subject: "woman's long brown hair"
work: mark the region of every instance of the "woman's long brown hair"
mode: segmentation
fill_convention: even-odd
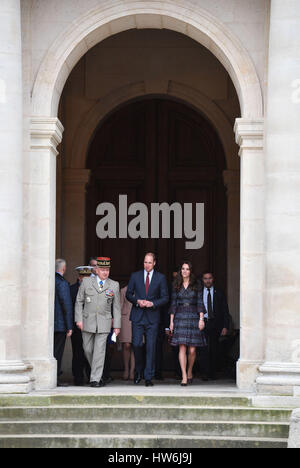
[[[188,261],[183,261],[177,275],[173,283],[173,286],[176,291],[180,290],[183,284],[183,280],[182,273],[181,273],[183,265],[188,265],[190,270],[190,275],[189,288],[195,291],[198,289],[197,281],[196,277],[193,272],[192,262]]]

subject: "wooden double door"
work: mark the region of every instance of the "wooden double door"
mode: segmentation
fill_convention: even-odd
[[[87,192],[86,257],[103,255],[112,257],[112,277],[125,284],[133,271],[142,268],[144,253],[148,251],[157,253],[159,270],[170,278],[173,270],[177,268],[184,259],[192,261],[196,274],[200,275],[203,270],[209,269],[214,271],[220,286],[226,289],[226,235],[227,231],[226,198],[222,175],[225,168],[225,157],[219,138],[211,124],[200,114],[183,103],[160,98],[150,98],[128,103],[112,113],[99,125],[90,146],[87,162],[87,168],[91,169],[92,176]],[[118,216],[119,195],[128,195],[128,205],[137,202],[147,205],[149,212],[149,232],[151,204],[164,202],[171,204],[175,202],[183,203],[205,203],[204,246],[200,249],[186,250],[186,238],[178,239],[150,239],[118,238],[118,225],[116,238],[99,239],[96,234],[96,225],[100,218],[96,214],[96,209],[99,204],[105,202],[113,203],[117,210],[117,222]]]

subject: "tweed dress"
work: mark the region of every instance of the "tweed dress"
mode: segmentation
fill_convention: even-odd
[[[200,313],[205,313],[201,291],[195,291],[189,287],[186,290],[183,285],[179,292],[173,288],[172,290],[171,303],[169,311],[169,315],[174,314],[174,332],[170,344],[173,346],[183,345],[197,347],[203,347],[207,345],[207,343],[204,332],[199,330],[199,325]]]

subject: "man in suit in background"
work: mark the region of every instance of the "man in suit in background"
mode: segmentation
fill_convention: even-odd
[[[126,296],[127,300],[133,304],[130,319],[132,323],[133,345],[136,365],[135,384],[139,384],[142,378],[143,368],[143,338],[145,335],[146,343],[146,366],[144,371],[144,375],[146,386],[153,386],[152,380],[155,374],[155,358],[158,328],[161,318],[160,308],[168,303],[169,298],[167,282],[165,276],[154,270],[156,263],[156,256],[152,253],[147,253],[144,260],[144,270],[132,274],[128,286]]]
[[[106,352],[106,347],[107,339],[112,327],[112,319],[114,322],[114,331],[117,337],[120,332],[121,324],[120,290],[118,282],[114,281],[109,278],[111,262],[110,258],[98,257],[97,277],[84,278],[78,292],[75,308],[75,320],[78,327],[82,332],[84,351],[91,367],[91,372],[90,383],[91,387],[103,387],[105,383],[102,378]]]
[[[57,259],[55,267],[56,271],[55,276],[55,304],[54,313],[55,317],[54,324],[54,356],[57,361],[57,366],[58,386],[64,385],[59,382],[59,378],[61,374],[61,370],[62,360],[66,342],[66,338],[72,336],[73,322],[73,310],[70,289],[69,283],[65,280],[64,276],[66,272],[66,261],[62,259]]]
[[[214,275],[210,272],[204,272],[202,276],[202,281],[203,285],[202,290],[204,307],[206,312],[204,316],[205,320],[205,329],[204,331],[208,342],[208,346],[203,356],[204,360],[205,373],[204,380],[214,380],[216,377],[218,359],[219,341],[221,336],[227,336],[230,325],[230,316],[227,301],[224,293],[214,285]]]
[[[75,305],[79,288],[82,282],[85,277],[90,277],[92,273],[92,267],[86,266],[78,267],[77,266],[76,270],[78,274],[78,278],[77,282],[73,284],[70,288],[73,307],[73,321],[74,319],[73,328],[73,333],[71,338],[72,344],[72,350],[73,354],[72,361],[72,373],[74,378],[74,382],[75,386],[80,386],[84,385],[84,375],[85,373],[89,380],[91,370],[88,362],[85,356],[83,346],[82,333],[76,325],[75,320]]]

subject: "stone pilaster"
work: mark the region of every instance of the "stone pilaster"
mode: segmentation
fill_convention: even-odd
[[[264,357],[264,300],[265,278],[264,249],[264,155],[263,145],[264,127],[264,119],[237,119],[235,124],[236,142],[240,146],[241,168],[241,185],[240,248],[240,294],[241,348],[240,359],[238,363],[238,388],[253,390],[259,366],[263,361]]]
[[[227,170],[223,174],[223,178],[227,193],[227,258],[227,281],[228,285],[227,289],[228,293],[228,299],[229,309],[236,329],[239,328],[240,322],[239,291],[240,292],[239,284],[240,274],[240,175],[239,171]]]
[[[67,274],[69,281],[75,281],[77,276],[74,270],[75,267],[85,263],[85,236],[86,218],[85,214],[86,198],[86,187],[90,177],[90,170],[86,169],[78,169],[66,168],[63,175],[64,209],[64,240],[63,255],[67,262],[68,269]]]
[[[300,88],[299,84],[300,72],[299,52],[300,48],[300,31],[299,27],[300,11],[300,4],[298,0],[290,0],[286,3],[279,0],[271,0],[269,55],[266,133],[266,304],[265,329],[265,361],[260,368],[260,374],[257,380],[258,392],[283,395],[296,395],[300,387],[300,317],[299,313],[300,295],[300,153],[300,139],[299,135],[300,121]]]
[[[22,119],[22,62],[20,0],[2,0],[0,4],[0,141],[1,148],[0,157],[0,172],[1,176],[0,193],[0,250],[1,254],[0,271],[0,393],[26,393],[30,391],[32,384],[29,371],[31,367],[23,361],[21,341],[22,321],[22,278],[23,256],[22,246],[23,240],[23,163],[22,158],[23,142]]]
[[[58,153],[56,148],[62,139],[63,127],[57,118],[31,117],[30,134],[31,138],[30,149],[26,163],[25,199],[26,213],[24,222],[25,228],[25,244],[26,282],[25,286],[26,290],[23,307],[26,320],[23,331],[23,352],[27,359],[33,366],[33,374],[35,378],[35,389],[48,389],[56,387],[56,361],[53,357],[54,313],[55,261],[56,213],[56,158]]]

